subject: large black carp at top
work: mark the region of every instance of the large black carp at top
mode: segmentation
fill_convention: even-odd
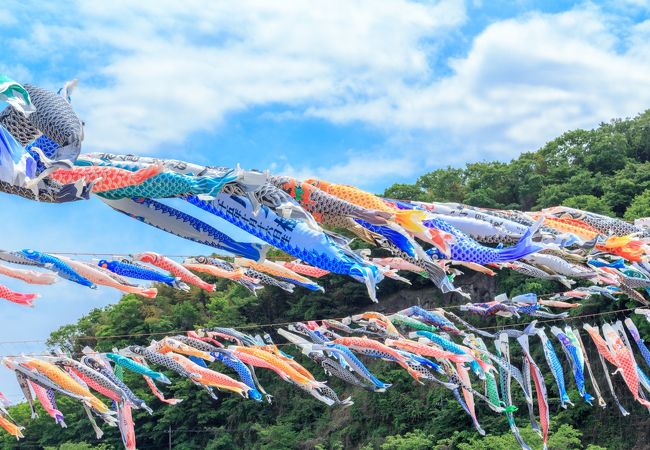
[[[24,88],[28,92],[35,111],[28,115],[21,112],[13,106],[9,106],[0,113],[0,123],[24,146],[28,145],[42,134],[58,145],[57,149],[50,159],[75,161],[80,153],[84,136],[83,123],[74,111],[67,98],[46,89],[29,84],[23,84]]]

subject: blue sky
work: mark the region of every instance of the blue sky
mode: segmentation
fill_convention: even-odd
[[[412,182],[427,170],[481,160],[506,160],[536,148],[567,129],[590,128],[611,118],[633,116],[650,106],[650,5],[648,1],[577,2],[553,1],[431,1],[379,0],[291,2],[238,1],[133,1],[90,2],[60,1],[46,6],[41,2],[5,0],[0,18],[0,40],[4,48],[0,71],[19,81],[56,89],[67,79],[80,78],[72,103],[87,125],[84,151],[107,151],[177,158],[199,163],[265,169],[301,177],[311,176],[355,184],[376,192],[395,182]],[[31,248],[47,251],[127,253],[147,249],[169,254],[203,253],[209,251],[116,214],[96,200],[71,205],[43,205],[2,195],[0,249]],[[116,302],[118,295],[105,289],[93,291],[64,283],[36,290],[44,295],[31,310],[3,302],[1,341],[45,339],[58,326],[74,321],[92,308]],[[40,350],[41,343],[0,344],[0,355]],[[0,390],[17,397],[19,392],[4,368],[0,372]],[[30,287],[7,281],[9,286],[26,292]]]

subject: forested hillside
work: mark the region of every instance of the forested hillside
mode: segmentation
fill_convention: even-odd
[[[355,390],[333,378],[329,383],[342,397],[353,395],[353,406],[329,408],[267,371],[258,370],[261,382],[274,399],[273,404],[259,403],[224,393],[217,402],[186,381],[172,377],[173,385],[163,388],[166,394],[185,400],[174,407],[160,402],[151,394],[142,378],[125,373],[126,382],[155,409],[153,415],[134,410],[138,448],[167,448],[170,437],[174,449],[290,448],[437,449],[516,449],[504,416],[492,412],[478,401],[479,420],[489,435],[483,439],[474,431],[469,417],[445,388],[418,385],[399,367],[380,362],[369,362],[373,372],[394,385],[384,394]],[[396,184],[383,193],[389,198],[460,202],[483,207],[533,210],[560,204],[632,219],[650,215],[650,111],[630,120],[616,120],[589,131],[581,130],[569,131],[533,153],[525,153],[509,163],[483,162],[469,164],[464,168],[440,169],[423,175],[413,184]],[[292,295],[268,286],[255,297],[237,284],[205,277],[217,283],[217,292],[210,294],[194,289],[188,294],[160,286],[156,300],[127,295],[114,305],[90,312],[87,316],[52,333],[49,344],[77,354],[87,345],[101,351],[132,344],[144,344],[165,334],[206,326],[234,326],[251,333],[275,333],[276,323],[326,318],[338,318],[364,310],[391,312],[417,302],[425,306],[458,304],[467,301],[456,294],[442,296],[426,279],[411,274],[412,287],[388,279],[380,284],[378,306],[369,302],[364,286],[335,275],[322,279],[325,294],[299,289]],[[607,409],[582,403],[571,382],[574,407],[560,409],[557,391],[537,345],[532,346],[547,378],[552,432],[548,447],[555,450],[646,448],[650,439],[647,411],[633,402],[624,389],[616,390],[631,415],[623,418],[612,402]],[[58,402],[70,428],[60,429],[45,412],[30,422],[26,403],[11,408],[12,417],[28,427],[20,444],[3,434],[2,448],[122,448],[118,430],[105,428],[105,439],[97,441],[81,407],[61,397]],[[467,286],[475,301],[486,300],[501,292],[513,294],[533,291],[539,294],[560,291],[563,286],[504,272],[493,278],[471,272],[456,279],[456,284]],[[624,298],[615,303],[602,297],[593,297],[570,314],[581,315],[636,306]],[[534,448],[541,448],[541,441],[527,426],[528,414],[522,402],[517,418],[525,438]],[[523,323],[524,319],[470,319],[474,325],[487,326]],[[324,372],[299,355],[297,350],[288,346],[285,351],[292,354],[320,379],[326,379]],[[650,336],[650,326],[634,318],[643,336]],[[593,364],[602,386],[601,366]],[[513,349],[516,361],[521,356]]]

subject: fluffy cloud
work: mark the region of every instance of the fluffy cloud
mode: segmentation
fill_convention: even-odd
[[[73,23],[36,22],[28,36],[10,41],[19,54],[44,59],[54,46],[59,54],[87,58],[80,69],[89,82],[82,83],[74,101],[87,123],[88,145],[106,149],[150,151],[181,142],[191,133],[213,129],[230,113],[251,107],[278,104],[301,110],[315,104],[325,107],[344,106],[362,99],[380,97],[391,80],[422,79],[428,75],[435,52],[435,40],[464,21],[464,5],[456,0],[416,3],[403,0],[373,0],[290,3],[270,3],[261,1],[191,2],[164,1],[135,3],[117,0],[98,6],[79,1]]]
[[[589,3],[555,15],[532,12],[522,16],[494,22],[472,37],[466,53],[441,60],[439,50],[445,43],[453,47],[459,28],[467,22],[465,6],[461,1],[413,2],[405,0],[370,0],[299,3],[271,3],[260,1],[193,2],[132,2],[117,0],[97,6],[82,1],[72,6],[78,13],[67,22],[56,9],[45,10],[24,36],[7,40],[15,54],[56,64],[75,63],[83,82],[74,101],[87,123],[87,148],[163,153],[181,144],[194,133],[214,131],[230,114],[255,108],[280,107],[273,120],[299,120],[303,117],[314,117],[341,124],[360,123],[375,128],[388,137],[383,148],[348,155],[348,160],[326,171],[315,166],[310,172],[353,176],[359,161],[372,157],[378,161],[406,160],[398,168],[414,172],[441,164],[458,164],[468,160],[512,157],[521,151],[533,149],[567,128],[591,127],[612,117],[633,115],[650,105],[649,50],[650,21],[634,24],[612,8],[607,12]],[[9,23],[26,19],[10,5]],[[378,173],[391,174],[375,163]]]
[[[474,159],[511,157],[524,150],[531,150],[568,128],[592,127],[613,117],[634,115],[650,106],[650,61],[646,44],[650,28],[649,22],[631,25],[590,6],[558,14],[530,14],[524,17],[496,22],[488,27],[475,38],[467,55],[449,60],[452,74],[424,86],[393,83],[386,91],[386,95],[338,107],[309,109],[311,114],[341,122],[358,120],[409,130],[432,130],[431,137],[442,137],[457,150],[451,158],[440,154],[429,156],[430,163]],[[626,34],[619,31],[624,27],[628,27]]]
[[[418,169],[416,162],[409,158],[404,158],[398,155],[392,156],[350,155],[341,163],[330,166],[319,166],[313,167],[286,165],[276,170],[280,173],[290,174],[299,179],[318,178],[334,182],[362,186],[374,186],[377,182],[387,179],[394,179],[398,176],[415,173]]]

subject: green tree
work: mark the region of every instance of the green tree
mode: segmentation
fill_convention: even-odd
[[[384,191],[383,196],[387,198],[399,200],[426,200],[426,196],[424,191],[417,185],[403,184],[394,184],[388,188]]]
[[[625,212],[625,219],[629,220],[633,220],[638,218],[650,216],[650,189],[645,191],[641,194],[636,196],[629,206]]]
[[[466,177],[465,170],[448,167],[447,169],[439,169],[421,176],[417,181],[416,185],[425,191],[426,201],[432,201],[463,202],[466,194],[465,177]]]
[[[408,432],[404,435],[400,435],[388,436],[385,441],[381,446],[381,450],[426,450],[431,449],[434,443],[432,439],[420,430],[415,430],[411,432]]]
[[[75,443],[69,442],[61,445],[57,447],[44,447],[44,450],[110,450],[110,447],[106,444],[91,445],[85,442]]]
[[[497,435],[490,435],[480,438],[473,438],[467,442],[457,444],[459,450],[506,450],[519,448],[518,444],[511,432]],[[548,440],[548,450],[583,450],[584,445],[581,439],[582,433],[569,425],[563,423],[556,431],[551,433]],[[543,444],[538,434],[529,427],[520,428],[520,433],[525,442],[534,450],[538,450],[542,448]]]
[[[561,204],[565,206],[585,210],[600,214],[609,215],[613,215],[611,208],[604,199],[591,195],[578,195],[564,199]]]

